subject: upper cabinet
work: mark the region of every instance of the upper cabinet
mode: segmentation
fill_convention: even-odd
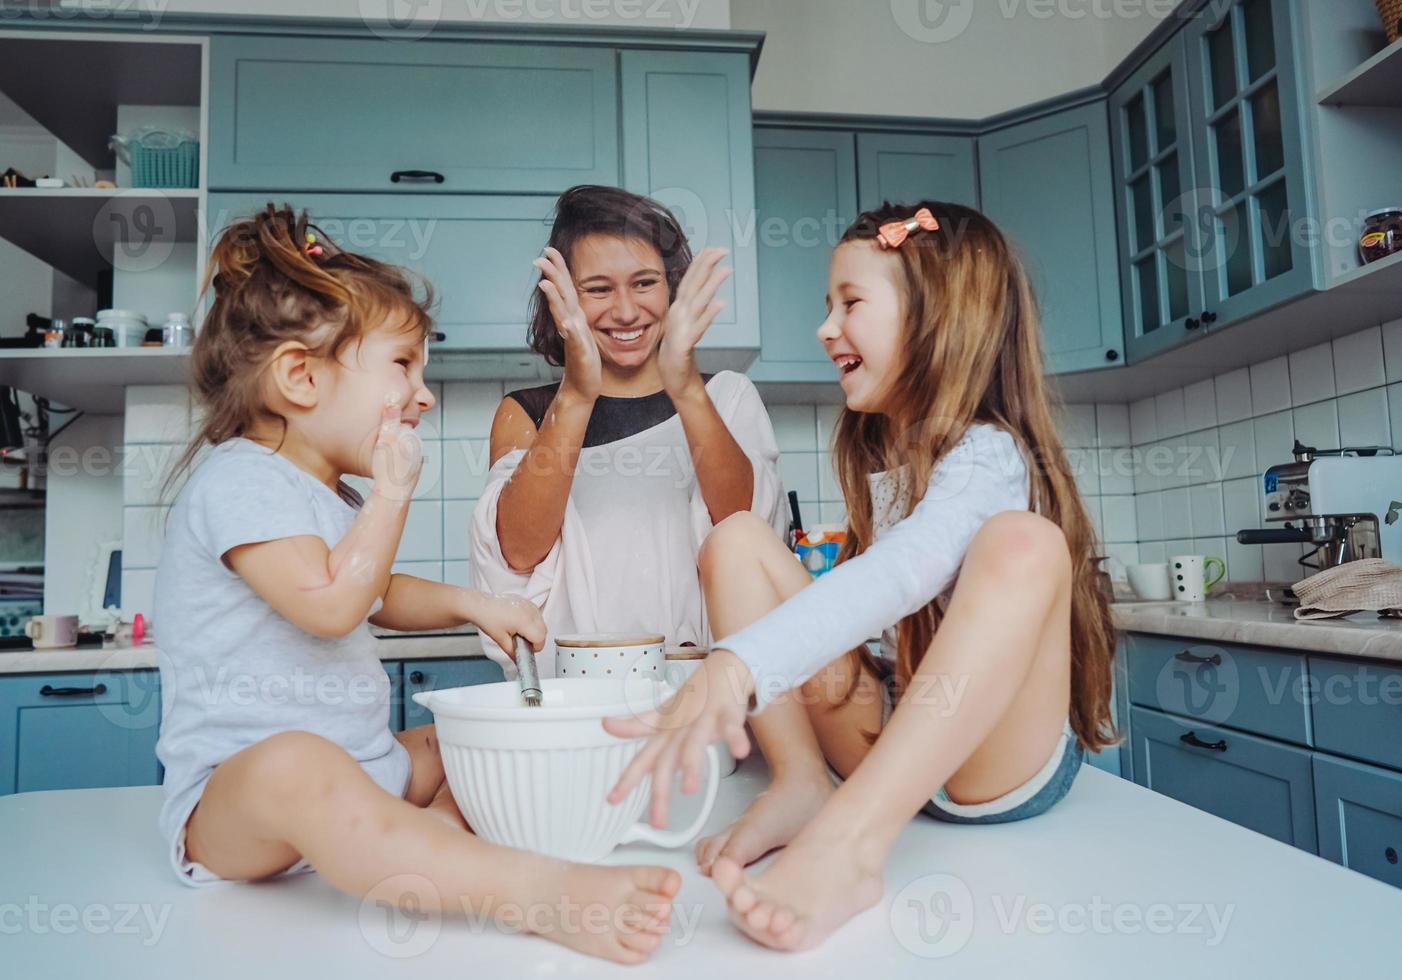
[[[750,66],[748,55],[730,53],[626,50],[621,53],[623,182],[626,189],[655,198],[676,212],[694,252],[713,245],[730,250],[726,263],[735,270],[716,295],[726,305],[700,342],[701,358],[710,369],[745,369],[759,344],[758,279],[755,238],[755,179],[751,129]]]
[[[1100,101],[996,131],[979,139],[979,174],[983,211],[1009,236],[1024,262],[1041,308],[1044,358],[1049,372],[1062,373],[1123,364],[1123,331],[1106,105]]]
[[[619,183],[616,52],[607,48],[424,41],[415,45],[359,39],[215,35],[210,41],[209,186],[225,190],[277,188],[286,190],[557,193],[576,183]]]
[[[857,140],[860,209],[864,211],[877,208],[887,201],[896,204],[911,204],[923,199],[945,201],[977,208],[979,201],[978,179],[975,163],[975,139],[964,137],[903,133],[858,133]]]
[[[1142,360],[1209,329],[1218,329],[1309,292],[1315,284],[1309,238],[1300,232],[1312,211],[1308,190],[1290,0],[1236,0],[1223,9],[1206,9],[1118,88],[1110,100],[1115,186],[1119,197],[1121,264],[1127,344],[1132,360]]]

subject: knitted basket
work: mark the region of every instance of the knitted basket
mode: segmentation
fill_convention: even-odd
[[[1402,35],[1402,0],[1376,0],[1376,4],[1383,23],[1390,44],[1397,42]]]

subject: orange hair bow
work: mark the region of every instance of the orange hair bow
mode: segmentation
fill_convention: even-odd
[[[935,231],[940,228],[939,222],[927,208],[920,208],[912,217],[901,221],[890,222],[880,226],[877,239],[884,248],[897,248],[906,241],[910,233],[918,230]]]

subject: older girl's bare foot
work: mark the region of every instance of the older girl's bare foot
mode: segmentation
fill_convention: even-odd
[[[715,863],[712,876],[725,895],[732,922],[753,940],[773,949],[792,951],[812,949],[848,920],[878,903],[883,891],[880,866],[864,867],[855,854],[850,841],[833,841],[800,834],[760,875],[747,875],[739,864],[723,857]]]
[[[696,845],[695,852],[698,867],[703,874],[710,875],[717,859],[724,857],[744,868],[776,848],[783,847],[793,840],[816,814],[835,790],[824,770],[809,775],[779,777],[755,799],[741,816],[721,833],[701,839]]]
[[[673,903],[682,883],[678,871],[658,866],[609,866],[562,864],[559,871],[547,882],[539,901],[544,912],[526,916],[527,925],[545,938],[582,953],[633,966],[647,961],[669,929]]]

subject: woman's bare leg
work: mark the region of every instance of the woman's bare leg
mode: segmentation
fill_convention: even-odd
[[[582,952],[625,963],[642,963],[657,948],[670,923],[671,902],[680,888],[680,875],[666,868],[578,865],[488,843],[426,810],[383,791],[343,749],[328,740],[306,732],[287,732],[262,740],[218,765],[187,825],[187,855],[226,879],[256,879],[283,871],[303,856],[336,887],[360,898],[387,889],[386,900],[400,901],[404,876],[413,876],[415,897],[424,911],[512,914],[527,909],[524,925],[549,939]]]
[[[748,877],[737,862],[718,859],[712,875],[727,896],[733,922],[757,941],[778,949],[811,948],[851,917],[880,900],[885,861],[900,830],[942,785],[958,803],[993,799],[1023,784],[1046,763],[1062,731],[1070,695],[1070,561],[1060,529],[1034,514],[1010,511],[986,521],[969,548],[948,610],[902,701],[875,745],[821,811],[762,874]]]
[[[771,771],[772,781],[735,823],[721,833],[698,841],[696,848],[697,864],[706,875],[722,855],[743,866],[788,843],[833,793],[825,765],[824,747],[813,722],[833,731],[831,741],[841,739],[841,730],[850,730],[849,719],[832,716],[831,705],[845,689],[831,667],[805,685],[800,697],[782,696],[749,722]],[[706,540],[698,560],[712,635],[720,639],[752,623],[809,584],[811,578],[775,536],[772,527],[751,513],[741,513],[724,520]],[[876,721],[881,716],[876,702]]]

